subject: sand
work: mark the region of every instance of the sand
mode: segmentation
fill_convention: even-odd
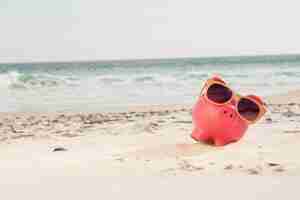
[[[260,182],[274,183],[273,187],[282,187],[275,184],[278,178],[300,175],[300,160],[298,155],[300,147],[300,91],[295,91],[288,94],[265,98],[268,104],[268,113],[256,124],[250,127],[245,136],[239,142],[230,144],[224,147],[216,147],[196,142],[189,137],[193,127],[191,116],[191,106],[187,105],[161,106],[154,106],[130,108],[128,112],[116,113],[2,113],[0,119],[0,175],[2,184],[11,186],[6,191],[17,187],[25,189],[24,185],[39,185],[42,192],[41,180],[47,180],[46,183],[72,185],[72,177],[80,177],[81,182],[88,177],[97,182],[99,177],[111,178],[107,180],[113,193],[114,180],[118,180],[124,183],[124,188],[129,187],[125,180],[135,180],[129,177],[156,177],[155,181],[157,189],[162,180],[172,180],[172,188],[180,187],[182,175],[191,177],[186,189],[196,187],[191,182],[199,180],[194,178],[201,176],[202,182],[196,183],[204,185],[210,181],[213,183],[213,177],[224,177],[218,181],[219,187],[225,189],[227,177],[234,180],[241,176],[253,177],[271,177],[271,180],[265,179]],[[138,188],[140,179],[130,184]],[[260,185],[250,179],[251,187]],[[203,177],[211,177],[205,183]],[[95,187],[94,182],[88,187]],[[105,181],[96,184],[104,185]],[[16,197],[22,193],[15,193]],[[4,193],[9,196],[10,192]]]

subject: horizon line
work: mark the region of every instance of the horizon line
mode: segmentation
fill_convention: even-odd
[[[129,61],[158,60],[169,60],[190,59],[194,59],[198,58],[199,59],[203,59],[232,58],[239,58],[237,57],[244,58],[267,57],[278,56],[300,56],[300,53],[285,53],[281,54],[250,54],[240,55],[220,56],[198,56],[200,57],[192,56],[172,57],[164,57],[158,58],[160,57],[152,58],[131,58],[101,59],[93,59],[87,60],[89,59],[67,60],[46,61],[44,60],[38,61],[10,62],[0,62],[1,65],[6,64],[10,65],[13,64],[32,64],[57,63],[79,63],[100,62],[124,62]]]

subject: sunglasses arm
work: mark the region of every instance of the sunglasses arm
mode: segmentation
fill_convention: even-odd
[[[207,81],[202,88],[200,94],[200,96],[202,96],[204,91],[205,90],[207,86]]]
[[[209,79],[205,82],[205,83],[201,90],[200,95],[200,96],[203,95],[204,90],[208,89],[206,88],[215,80]]]

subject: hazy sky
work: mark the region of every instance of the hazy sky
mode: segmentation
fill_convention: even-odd
[[[0,0],[0,62],[44,61],[67,60],[112,59],[169,57],[209,56],[259,54],[300,53],[300,28],[299,24],[300,14],[299,10],[300,2],[288,0],[149,0],[46,0]]]

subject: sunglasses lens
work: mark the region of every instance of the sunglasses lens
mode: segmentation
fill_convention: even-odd
[[[257,119],[260,110],[258,105],[254,102],[250,100],[245,98],[241,98],[239,102],[237,107],[238,109],[239,114],[243,117],[249,121],[253,121]]]
[[[224,103],[228,101],[232,98],[232,91],[228,88],[220,84],[215,84],[217,83],[213,84],[207,89],[207,95],[208,99],[216,103]]]

